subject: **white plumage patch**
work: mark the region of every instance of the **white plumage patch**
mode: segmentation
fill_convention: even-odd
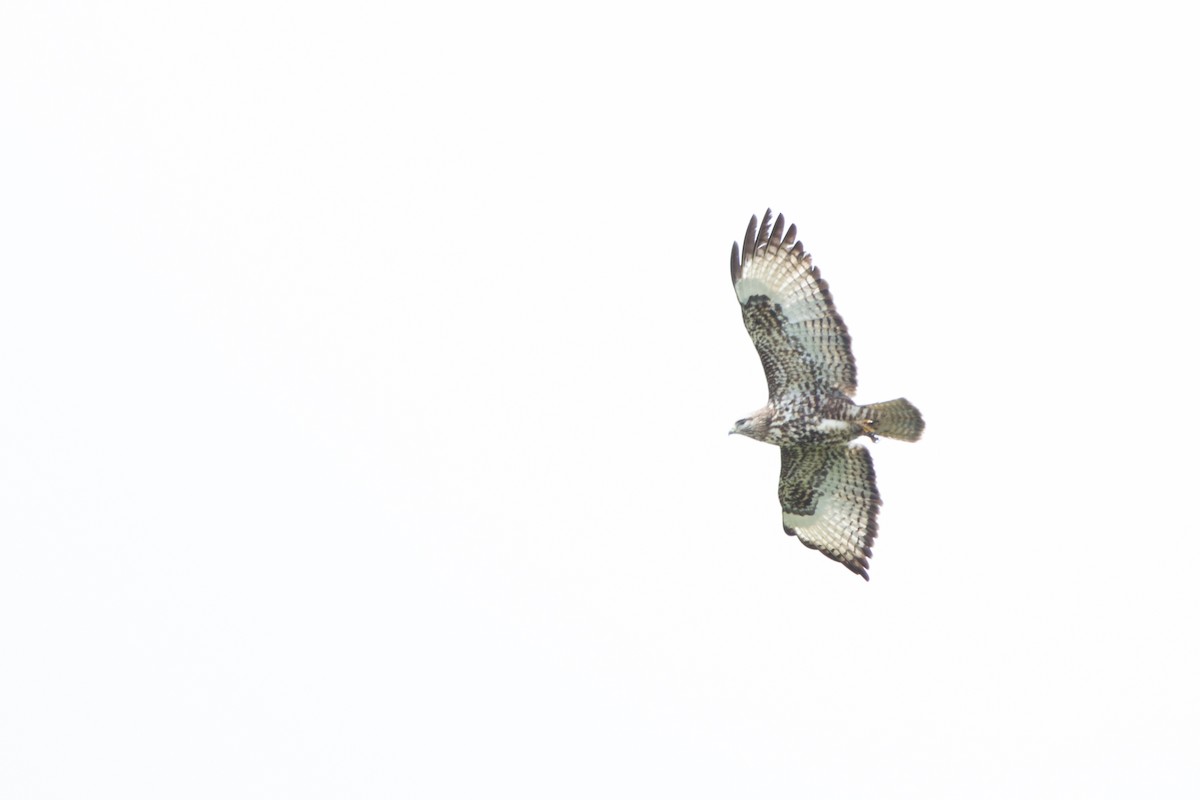
[[[829,419],[823,419],[814,427],[818,432],[830,434],[844,432],[848,432],[861,426],[854,423],[841,420]]]
[[[814,302],[814,295],[819,295],[819,287],[811,274],[812,262],[807,253],[798,259],[789,254],[785,256],[781,251],[773,259],[751,258],[744,266],[742,279],[737,282],[736,290],[739,301],[744,304],[750,297],[757,295],[766,296],[774,303],[779,305],[782,312],[792,322],[821,319],[826,315],[820,303]]]
[[[842,497],[821,497],[818,502],[815,513],[809,517],[783,512],[783,525],[806,545],[818,550],[843,563],[866,561],[869,557],[865,539],[856,529],[856,520],[860,515],[861,510],[853,501]]]

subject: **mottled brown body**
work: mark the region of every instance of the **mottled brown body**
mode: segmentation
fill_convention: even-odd
[[[869,433],[869,426],[864,424],[867,412],[847,398],[827,397],[815,402],[812,397],[788,397],[762,408],[748,419],[751,423],[741,430],[735,426],[735,432],[766,443],[779,446],[806,446],[830,444],[844,444],[858,437]]]

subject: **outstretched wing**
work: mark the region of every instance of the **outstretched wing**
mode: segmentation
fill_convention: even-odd
[[[782,461],[779,485],[779,498],[783,512],[783,526],[787,534],[796,536],[803,544],[819,551],[866,579],[872,545],[877,533],[877,516],[881,501],[877,490],[872,460],[868,449],[857,445],[834,444],[801,448],[781,447]]]
[[[749,223],[741,256],[736,241],[732,248],[731,275],[747,329],[759,353],[767,378],[772,401],[789,392],[808,394],[836,390],[851,398],[856,390],[856,369],[845,324],[835,308],[827,286],[797,237],[794,224],[784,232],[784,219],[781,214],[771,225],[771,212],[768,208],[760,228],[754,216]]]

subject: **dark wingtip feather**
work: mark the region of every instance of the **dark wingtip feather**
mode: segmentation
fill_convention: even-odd
[[[758,250],[762,248],[766,245],[770,230],[772,215],[772,211],[768,208],[764,214],[762,224],[759,228],[754,244],[754,254],[757,255]]]
[[[840,562],[848,569],[861,577],[866,581],[870,580],[868,572],[869,566],[868,555],[854,561],[844,561]]]
[[[784,217],[781,213],[776,219],[771,231],[769,239],[769,245],[774,248],[778,247],[782,244],[785,221]]]
[[[752,216],[746,231],[743,242],[742,253],[744,258],[751,258],[754,253],[754,247],[757,229],[757,218]]]
[[[731,273],[732,281],[735,286],[740,279],[742,274],[738,245],[735,241],[732,246],[731,261]]]

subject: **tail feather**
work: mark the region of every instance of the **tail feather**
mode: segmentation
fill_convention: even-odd
[[[924,429],[925,424],[919,410],[906,399],[901,398],[864,407],[867,419],[871,420],[871,424],[874,434],[905,441],[914,442],[919,439]]]

